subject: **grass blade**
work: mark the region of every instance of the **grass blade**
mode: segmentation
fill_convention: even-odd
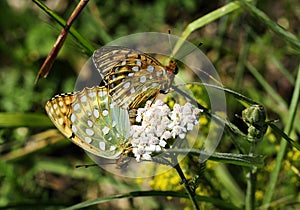
[[[268,184],[265,196],[263,202],[264,206],[266,206],[265,209],[267,209],[270,205],[273,194],[275,192],[275,188],[276,184],[279,174],[282,163],[285,153],[287,145],[287,141],[281,141],[280,148],[276,159],[276,163],[275,167],[270,176],[269,184]],[[297,106],[299,101],[300,89],[300,64],[298,68],[298,73],[296,81],[295,87],[292,98],[291,103],[288,114],[288,122],[285,128],[284,133],[288,134],[289,135],[293,127],[293,125],[295,118],[297,110]]]

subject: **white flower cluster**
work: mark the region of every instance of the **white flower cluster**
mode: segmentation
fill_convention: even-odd
[[[153,104],[151,105],[152,101],[148,101],[145,106],[145,108],[138,108],[137,113],[136,122],[140,122],[142,125],[132,125],[130,131],[131,142],[133,149],[133,153],[137,161],[144,160],[151,160],[151,156],[152,152],[158,152],[163,151],[165,147],[168,139],[179,137],[180,139],[184,139],[188,131],[193,129],[194,125],[198,124],[199,113],[203,111],[193,106],[189,103],[187,103],[183,106],[178,105],[180,104],[175,104],[172,111],[171,111],[169,107],[160,100],[158,100]]]

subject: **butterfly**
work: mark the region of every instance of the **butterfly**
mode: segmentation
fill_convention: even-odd
[[[66,137],[83,149],[97,156],[112,159],[117,159],[128,151],[130,146],[129,140],[130,126],[134,117],[130,111],[134,110],[140,107],[148,100],[155,97],[158,93],[166,93],[168,92],[178,70],[175,61],[170,61],[169,66],[164,67],[159,61],[149,55],[139,51],[123,47],[105,46],[95,51],[92,58],[96,67],[104,81],[105,86],[96,86],[89,88],[85,88],[81,91],[74,93],[61,94],[54,97],[46,103],[46,111],[53,123]]]
[[[91,88],[84,88],[81,92],[61,94],[54,97],[46,103],[45,109],[51,120],[61,133],[80,147],[88,152],[98,156],[110,159],[118,159],[123,154],[124,154],[129,146],[128,140],[130,132],[130,122],[127,110],[117,105],[109,94],[108,88],[96,86]]]
[[[148,100],[156,97],[160,93],[168,93],[175,76],[178,72],[178,68],[175,61],[171,60],[168,66],[164,66],[157,60],[153,57],[147,54],[137,50],[118,46],[104,46],[94,52],[92,59],[104,82],[105,86],[109,89],[109,93],[118,105],[122,107],[130,110],[139,108]]]

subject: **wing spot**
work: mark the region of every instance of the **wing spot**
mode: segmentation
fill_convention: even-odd
[[[106,135],[108,134],[110,129],[106,126],[102,129],[103,134]]]
[[[58,103],[60,107],[63,107],[64,105],[63,101],[59,101],[59,103]]]
[[[87,120],[87,123],[89,127],[93,127],[93,122],[91,120]]]
[[[131,94],[135,93],[135,88],[133,86],[130,91]]]
[[[89,144],[93,141],[92,140],[90,137],[85,137],[85,142]]]
[[[102,90],[98,92],[98,96],[102,97],[106,96],[107,92]]]
[[[110,149],[110,151],[112,151],[116,150],[116,147],[115,146],[111,146]]]
[[[105,142],[101,141],[103,142],[99,142],[99,148],[103,151],[105,151]]]
[[[86,102],[87,98],[85,95],[80,98],[81,102]]]
[[[142,62],[138,60],[137,59],[136,64],[141,67],[142,66]]]
[[[72,125],[71,130],[76,134],[78,130],[77,129],[75,125]]]
[[[116,102],[112,102],[111,104],[110,102],[110,108],[114,108],[116,104]]]
[[[59,118],[58,121],[59,124],[62,125],[63,125],[64,121],[63,118]]]
[[[130,86],[130,82],[126,82],[123,86],[123,88],[128,88]]]
[[[80,108],[80,106],[77,102],[73,107],[73,110],[76,111]]]
[[[93,113],[96,119],[97,118],[98,119],[100,115],[99,112],[99,110],[98,109],[94,109],[93,112]]]
[[[90,98],[91,96],[91,98],[96,96],[96,93],[95,92],[91,92],[87,95],[89,95]]]
[[[150,65],[147,67],[147,69],[151,74],[154,70],[154,67]]]
[[[152,83],[151,86],[153,87],[157,87],[158,85],[158,83]]]
[[[70,117],[71,122],[73,122],[74,123],[76,119],[76,115],[72,113]]]
[[[91,129],[87,128],[86,130],[86,134],[90,136],[93,136],[94,135],[94,131]]]
[[[137,72],[138,70],[139,72],[139,67],[138,66],[134,66],[133,68],[132,66],[132,70]]]
[[[139,77],[141,78],[139,79],[141,83],[144,83],[146,80],[146,76],[141,76],[143,77]]]
[[[109,114],[108,110],[104,110],[103,109],[102,114],[104,117],[108,115]]]

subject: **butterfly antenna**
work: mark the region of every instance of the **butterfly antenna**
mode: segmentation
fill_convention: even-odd
[[[188,55],[192,53],[197,49],[201,47],[203,44],[201,41],[197,46],[198,47],[195,47],[191,49],[189,49],[185,52],[184,53],[180,58],[177,59],[180,60],[187,56]]]
[[[173,49],[174,51],[173,46],[171,40],[171,31],[172,30],[168,29],[168,39],[171,53],[170,51],[170,57],[172,60],[173,56]]]
[[[95,166],[99,166],[96,164],[83,164],[81,165],[76,165],[75,168],[83,168],[81,167],[86,168]]]

